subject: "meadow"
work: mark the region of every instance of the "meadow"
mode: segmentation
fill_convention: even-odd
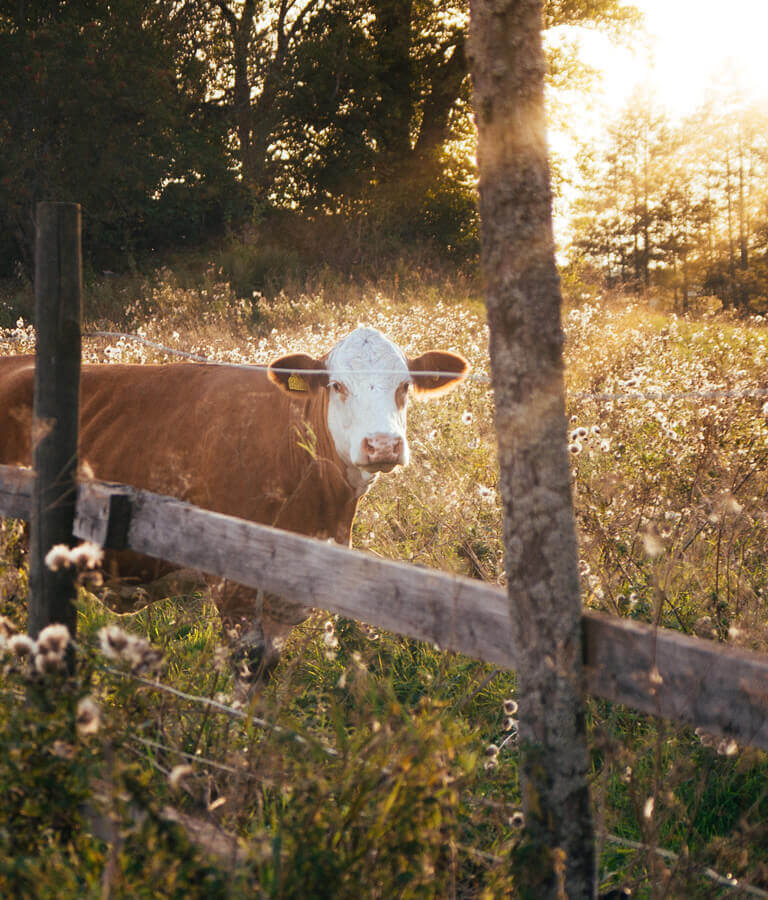
[[[213,606],[204,594],[170,598],[130,617],[116,617],[98,603],[85,581],[79,599],[76,677],[68,682],[56,671],[30,678],[29,662],[9,646],[11,628],[24,631],[27,578],[19,522],[5,521],[0,532],[0,611],[3,615],[0,762],[5,801],[0,807],[0,893],[22,897],[258,897],[485,898],[515,896],[522,831],[515,742],[518,697],[513,673],[318,611],[295,631],[270,685],[251,701],[238,696]],[[768,398],[755,392],[767,386],[768,322],[760,317],[736,319],[708,312],[682,319],[630,297],[612,296],[568,302],[564,311],[569,441],[585,606],[768,653]],[[625,887],[636,897],[768,896],[768,762],[764,753],[591,698],[587,718],[602,891]],[[358,323],[376,326],[412,354],[434,347],[463,352],[478,374],[488,373],[487,331],[478,288],[472,279],[405,270],[377,283],[325,278],[280,292],[244,296],[217,267],[190,278],[166,269],[142,278],[100,280],[88,288],[86,330],[123,331],[222,361],[263,363],[287,351],[323,352]],[[360,505],[352,544],[373,554],[505,584],[491,392],[482,381],[470,381],[438,403],[411,405],[411,465],[380,479]],[[167,354],[122,337],[85,340],[87,361],[155,362]],[[0,354],[33,350],[34,332],[6,303],[0,306]]]

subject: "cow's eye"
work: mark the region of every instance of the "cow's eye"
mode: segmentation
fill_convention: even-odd
[[[410,382],[401,383],[396,392],[396,403],[399,408],[403,408],[407,401]]]
[[[342,397],[346,397],[347,393],[347,390],[344,385],[339,382],[331,382],[331,387],[332,391]]]

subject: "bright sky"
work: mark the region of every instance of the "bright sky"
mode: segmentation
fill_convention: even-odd
[[[554,126],[550,130],[550,142],[567,174],[579,152],[576,141],[585,139],[599,143],[606,124],[614,120],[628,103],[637,88],[649,86],[657,107],[664,107],[673,118],[682,118],[695,112],[712,93],[739,87],[748,98],[768,106],[768,0],[623,0],[643,11],[645,19],[645,34],[641,31],[631,47],[615,44],[603,35],[580,28],[583,61],[603,72],[602,84],[592,90],[586,103],[583,94],[573,95],[563,116],[571,136]],[[565,196],[555,205],[555,227],[560,243],[568,244],[568,189],[566,185]]]
[[[616,47],[606,38],[589,32],[584,38],[584,59],[605,72],[602,104],[614,112],[622,107],[637,85],[647,82],[654,88],[659,101],[674,115],[684,115],[694,111],[713,87],[729,84],[743,88],[747,94],[768,104],[768,2],[764,0],[634,0],[633,4],[645,14],[647,37],[638,39],[634,48]]]

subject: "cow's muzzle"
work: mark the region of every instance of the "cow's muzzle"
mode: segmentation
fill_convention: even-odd
[[[404,453],[405,447],[403,438],[396,435],[380,433],[370,435],[362,440],[360,451],[360,467],[369,472],[390,471],[396,466],[404,462]]]

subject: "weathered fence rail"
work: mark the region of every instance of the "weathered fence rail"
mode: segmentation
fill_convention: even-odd
[[[319,607],[514,670],[515,646],[505,589],[482,582],[379,558],[333,544],[197,508],[181,501],[120,485],[86,481],[79,485],[74,534],[115,549],[130,549]],[[589,693],[768,750],[768,657],[637,622],[586,611],[583,615],[584,660]],[[0,465],[0,515],[27,519],[31,510],[34,479],[33,470]]]

